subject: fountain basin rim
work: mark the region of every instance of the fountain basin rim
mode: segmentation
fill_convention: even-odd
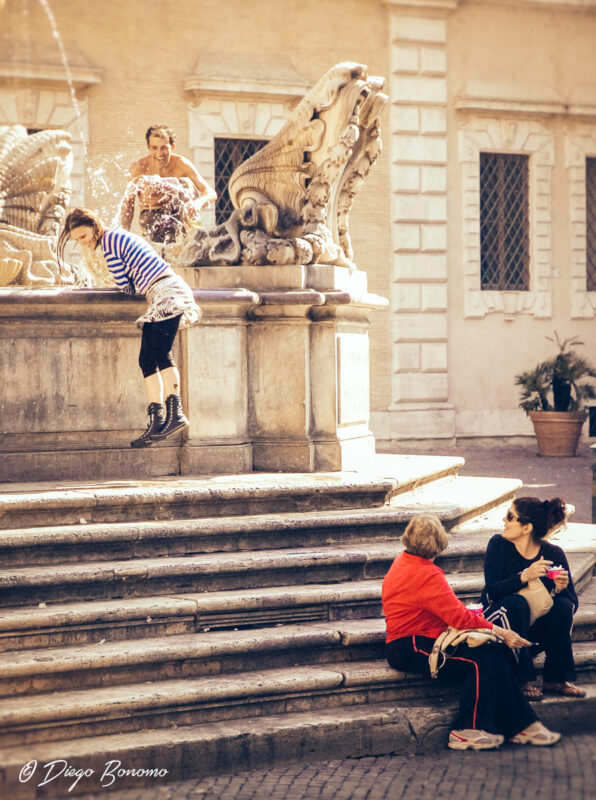
[[[301,291],[283,290],[262,292],[248,289],[193,289],[193,295],[198,304],[237,303],[249,305],[303,305],[308,306],[355,305],[380,309],[388,306],[387,299],[378,295],[368,293],[362,296],[343,291],[322,292],[310,289]],[[131,303],[138,305],[146,303],[145,295],[128,295],[115,288],[72,288],[58,287],[36,288],[10,287],[0,287],[0,306],[13,304],[48,305],[123,304]]]

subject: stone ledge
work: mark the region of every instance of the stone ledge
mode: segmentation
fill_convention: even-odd
[[[186,517],[211,516],[208,507],[217,515],[251,514],[250,506],[267,512],[267,502],[291,504],[288,510],[301,502],[300,510],[313,510],[313,503],[319,509],[370,507],[383,504],[387,497],[398,490],[400,482],[395,478],[377,476],[373,471],[370,475],[345,472],[321,473],[316,475],[266,472],[187,478],[176,477],[137,481],[108,481],[54,484],[53,488],[32,490],[28,487],[20,491],[5,483],[0,492],[0,528],[14,527],[15,520],[19,515],[25,528],[37,524],[77,524],[83,514],[88,522],[146,519],[157,513],[161,519]],[[282,511],[279,507],[268,511]]]
[[[215,53],[205,52],[200,56],[194,73],[185,78],[184,89],[195,97],[198,101],[208,97],[228,98],[237,96],[246,101],[261,98],[270,102],[278,102],[299,101],[311,87],[310,83],[296,71],[291,61],[287,56],[267,53],[238,53],[234,51],[225,53]]]
[[[24,763],[34,758],[41,765],[63,757],[76,769],[94,769],[94,775],[78,783],[73,791],[69,792],[73,779],[60,779],[54,782],[54,790],[70,796],[105,789],[99,781],[108,761],[118,758],[127,769],[168,769],[168,776],[161,779],[131,777],[118,779],[118,788],[146,785],[155,789],[159,783],[238,771],[243,769],[270,768],[294,761],[395,754],[431,753],[445,748],[451,719],[456,707],[454,699],[444,699],[440,705],[417,702],[383,703],[300,712],[158,730],[145,730],[129,734],[91,737],[74,742],[31,745],[0,750],[0,759],[4,768],[0,776],[0,787],[10,800],[35,800],[43,773],[39,772],[26,784],[17,779]],[[541,715],[548,724],[567,733],[591,729],[593,716],[596,711],[596,689],[588,686],[588,697],[580,705],[576,700],[547,698],[541,704]]]
[[[53,64],[40,64],[12,62],[0,62],[0,84],[22,83],[29,86],[31,82],[57,86],[61,88],[69,88],[69,78],[63,65]],[[69,66],[71,84],[78,89],[84,88],[101,82],[102,70],[95,68],[83,66]]]
[[[91,692],[78,688],[38,695],[38,702],[32,702],[32,696],[4,698],[0,712],[1,729],[5,736],[35,727],[39,732],[48,725],[79,723],[85,724],[90,719],[101,721],[122,721],[123,731],[135,729],[134,715],[161,710],[170,715],[189,707],[195,710],[207,706],[224,711],[229,704],[235,704],[240,718],[245,717],[255,703],[270,697],[322,696],[355,688],[391,685],[396,694],[393,699],[399,702],[415,697],[422,698],[450,692],[443,685],[418,676],[394,670],[381,659],[377,661],[339,662],[213,675],[111,686],[97,687]],[[593,669],[596,662],[596,650],[593,641],[574,645],[575,662],[580,671]],[[591,690],[596,698],[596,686]]]

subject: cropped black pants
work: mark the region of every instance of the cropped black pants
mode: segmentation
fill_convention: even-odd
[[[517,651],[517,678],[523,683],[532,682],[537,678],[533,663],[533,656],[542,651],[546,652],[543,673],[543,680],[548,683],[573,682],[576,678],[571,640],[574,606],[568,598],[555,595],[553,599],[553,605],[549,612],[530,625],[530,608],[524,597],[518,594],[512,594],[491,605],[484,613],[485,618],[502,627],[512,629],[535,645],[531,648],[522,648]]]
[[[141,346],[139,356],[139,365],[145,379],[157,372],[176,365],[171,352],[174,341],[177,334],[182,314],[172,318],[156,322],[144,322],[142,330]]]
[[[527,699],[522,694],[520,685],[513,672],[511,656],[506,646],[490,642],[473,648],[461,644],[453,656],[448,656],[436,680],[447,683],[461,683],[460,706],[452,727],[456,730],[475,729],[503,735],[508,739],[533,723],[537,718]],[[386,656],[390,666],[400,671],[418,673],[430,679],[428,658],[435,640],[424,636],[409,636],[394,640],[386,645]]]

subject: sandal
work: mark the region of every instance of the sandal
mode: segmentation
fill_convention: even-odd
[[[544,696],[542,692],[539,687],[532,684],[525,684],[522,688],[522,693],[526,699],[533,701],[538,701],[542,700]]]
[[[586,696],[586,691],[578,687],[574,684],[570,682],[564,682],[560,683],[543,683],[543,692],[548,693],[557,694],[569,697],[573,697],[582,698]]]

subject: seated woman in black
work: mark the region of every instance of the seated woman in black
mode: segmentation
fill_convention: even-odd
[[[545,540],[548,534],[566,521],[566,507],[560,498],[544,501],[534,497],[522,497],[514,500],[504,519],[504,532],[492,537],[488,544],[484,562],[485,584],[482,597],[485,618],[500,626],[512,629],[535,644],[532,648],[517,649],[518,676],[526,696],[533,700],[542,699],[544,691],[575,697],[585,697],[585,692],[573,684],[576,677],[571,641],[573,616],[579,605],[565,554],[561,548]],[[539,578],[552,595],[553,603],[551,610],[530,624],[530,610],[527,600],[517,592],[535,578]],[[546,656],[543,673],[543,690],[534,684],[536,676],[532,659],[534,655],[544,650]],[[561,566],[563,570],[554,579],[547,577],[551,565]]]

